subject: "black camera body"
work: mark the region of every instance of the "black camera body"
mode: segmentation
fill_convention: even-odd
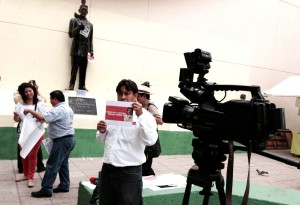
[[[188,68],[180,68],[179,84],[180,92],[189,100],[173,96],[168,97],[170,102],[164,104],[163,113],[163,121],[166,123],[177,123],[179,127],[193,131],[194,136],[198,138],[198,143],[203,143],[207,145],[214,144],[222,146],[222,142],[230,140],[238,142],[245,146],[251,146],[252,151],[258,151],[266,149],[266,141],[279,129],[285,129],[285,124],[284,109],[280,108],[276,108],[275,104],[264,99],[259,86],[227,85],[219,85],[215,83],[208,83],[204,76],[208,71],[210,67],[211,57],[210,53],[197,49],[193,52],[184,54]],[[251,93],[251,100],[231,100],[223,103],[217,100],[214,95],[214,91],[224,91],[225,94],[230,91],[246,91]],[[194,74],[198,74],[198,80],[194,82]],[[198,149],[193,141],[194,149]]]

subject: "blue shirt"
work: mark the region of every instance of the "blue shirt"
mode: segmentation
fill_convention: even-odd
[[[56,105],[48,112],[43,113],[43,116],[45,120],[48,124],[48,134],[49,138],[53,140],[53,139],[62,137],[68,135],[74,135],[75,133],[73,125],[73,119],[74,113],[72,109],[64,102],[61,102]]]

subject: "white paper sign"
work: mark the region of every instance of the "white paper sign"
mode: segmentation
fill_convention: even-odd
[[[82,30],[80,30],[80,34],[87,38],[88,38],[90,31],[90,26],[89,25],[85,25],[85,28]]]
[[[89,51],[87,57],[89,62],[94,62],[94,54],[93,57]]]
[[[46,150],[49,155],[50,155],[50,153],[52,149],[53,145],[53,141],[51,139],[47,138],[43,140],[43,143]]]
[[[24,118],[20,136],[18,142],[22,148],[20,155],[22,158],[26,158],[26,157],[41,137],[45,132],[45,130],[42,123],[38,122],[36,118],[34,118],[30,115],[26,115],[26,117]]]
[[[107,101],[106,104],[105,120],[108,125],[128,126],[132,126],[136,124],[137,117],[136,116],[134,111],[133,110],[132,106],[132,102],[117,101]]]

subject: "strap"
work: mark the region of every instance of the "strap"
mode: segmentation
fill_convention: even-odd
[[[232,203],[232,195],[233,177],[233,170],[234,160],[233,141],[231,140],[228,141],[229,149],[229,155],[226,180],[226,205],[231,205]],[[250,186],[250,164],[252,148],[252,144],[250,140],[249,142],[248,149],[247,148],[248,164],[248,172],[246,188],[244,194],[241,205],[247,205],[248,203],[249,194]]]
[[[231,140],[228,141],[229,149],[229,156],[227,169],[226,184],[226,205],[231,205],[232,203],[232,196],[233,178],[233,172],[234,158],[233,141]]]
[[[149,111],[149,107],[152,105],[156,107],[158,109],[156,105],[150,102],[149,102],[147,106],[147,109],[145,110]],[[158,133],[158,126],[156,130],[157,130]],[[159,140],[159,139],[158,138],[158,140]]]
[[[34,111],[36,111],[37,106],[37,102],[36,101]],[[34,115],[33,118],[35,118]]]
[[[156,105],[150,102],[149,104],[148,102],[147,111],[149,111],[149,107],[152,105],[156,107],[158,109]]]
[[[19,121],[17,125],[17,129],[16,127],[17,131],[17,134],[20,134],[20,125],[21,121]]]
[[[247,152],[248,160],[248,174],[246,187],[243,199],[242,201],[242,205],[246,205],[248,204],[248,200],[250,187],[250,162],[251,158],[252,146],[251,140],[250,139]]]

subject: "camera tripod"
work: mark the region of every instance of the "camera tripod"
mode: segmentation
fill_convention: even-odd
[[[213,182],[215,182],[217,190],[218,190],[219,200],[221,205],[226,205],[226,201],[224,187],[224,179],[222,175],[220,170],[213,171],[215,172],[213,173],[209,173],[205,171],[200,170],[197,165],[193,165],[195,166],[191,167],[188,173],[187,180],[187,184],[186,186],[183,200],[182,205],[188,205],[191,189],[192,184],[202,187],[203,187],[203,190],[199,192],[199,194],[204,195],[203,204],[204,205],[208,205],[209,199],[209,198],[212,194],[211,192],[211,188],[213,184]]]

